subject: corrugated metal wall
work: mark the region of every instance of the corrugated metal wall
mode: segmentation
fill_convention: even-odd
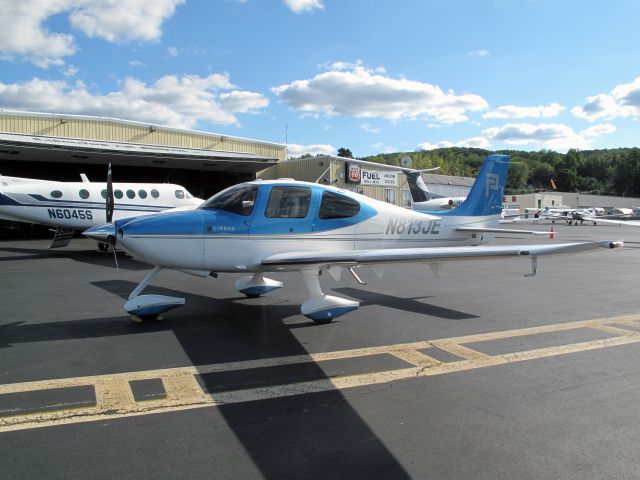
[[[286,147],[282,145],[214,134],[177,130],[111,119],[41,114],[20,114],[0,112],[0,132],[97,140],[202,149],[231,152],[251,153],[281,160],[286,160]]]

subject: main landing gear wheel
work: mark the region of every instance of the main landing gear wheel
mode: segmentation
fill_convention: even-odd
[[[331,323],[333,320],[333,318],[329,318],[325,319],[312,319],[315,324],[318,325],[323,325]]]
[[[151,321],[160,321],[164,320],[164,317],[160,315],[150,315],[142,316],[132,315],[131,317],[133,322],[138,323],[146,322]]]
[[[107,252],[108,251],[110,246],[108,244],[102,243],[98,243],[98,247],[99,251],[103,252]]]
[[[312,270],[301,270],[302,277],[309,292],[309,298],[302,303],[301,308],[301,313],[312,320],[317,324],[328,324],[334,319],[358,308],[359,304],[358,302],[323,294],[318,277],[318,271]]]

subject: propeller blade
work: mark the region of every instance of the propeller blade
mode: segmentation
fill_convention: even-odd
[[[109,163],[108,168],[107,180],[106,207],[106,222],[110,223],[112,220],[114,211],[115,203],[113,190],[112,173],[111,163]]]

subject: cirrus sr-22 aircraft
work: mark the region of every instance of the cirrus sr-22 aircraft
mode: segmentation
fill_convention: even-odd
[[[167,268],[202,277],[215,276],[220,272],[249,273],[236,282],[236,289],[252,298],[282,287],[282,282],[264,276],[269,272],[299,271],[308,291],[308,298],[302,303],[301,313],[318,323],[325,323],[359,307],[359,302],[324,294],[319,281],[319,272],[326,271],[336,279],[345,268],[359,281],[355,267],[370,265],[375,274],[381,277],[383,265],[389,263],[434,263],[447,261],[502,257],[531,258],[532,275],[536,273],[538,256],[568,254],[622,246],[622,242],[612,241],[555,244],[486,246],[493,233],[511,231],[497,228],[510,158],[505,155],[492,155],[487,158],[465,202],[457,208],[432,214],[403,208],[333,187],[287,179],[243,183],[221,191],[193,211],[173,212],[123,220],[90,229],[84,233],[87,237],[116,244],[130,254],[154,267],[129,296],[124,309],[138,319],[152,318],[185,303],[185,299],[156,294],[141,295],[142,291],[161,270]]]
[[[45,225],[55,227],[55,234],[49,248],[66,247],[72,238],[74,231],[83,231],[92,227],[116,220],[160,212],[169,209],[194,209],[204,201],[192,196],[183,186],[172,184],[137,183],[111,183],[111,166],[109,165],[107,182],[90,182],[85,174],[81,174],[82,182],[65,182],[16,177],[0,176],[0,220],[5,220]],[[105,205],[110,197],[112,202],[105,210]],[[108,194],[108,188],[112,188],[113,196]],[[108,244],[100,243],[102,250]]]

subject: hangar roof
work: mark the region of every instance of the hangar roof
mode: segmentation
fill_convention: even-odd
[[[448,175],[430,174],[423,173],[422,178],[425,183],[431,185],[446,185],[465,186],[472,187],[476,179],[472,177],[452,176]]]
[[[246,173],[258,171],[277,163],[278,159],[250,153],[240,153],[133,143],[103,141],[44,136],[0,133],[0,153],[5,158],[36,161],[104,164],[111,161],[114,165],[143,166],[152,166],[158,168],[173,168],[220,171],[230,171]]]
[[[110,162],[116,165],[141,166],[194,170],[223,171],[238,173],[253,173],[268,167],[286,158],[286,145],[198,131],[184,130],[145,123],[113,118],[0,110],[0,159],[13,160],[99,164]]]

